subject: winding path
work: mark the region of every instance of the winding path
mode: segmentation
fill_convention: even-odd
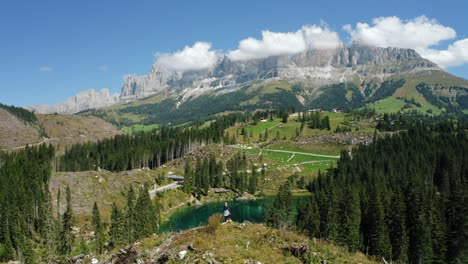
[[[304,155],[320,157],[332,158],[336,158],[336,159],[340,158],[340,156],[328,155],[319,154],[313,153],[304,152],[290,151],[284,150],[270,149],[264,148],[261,150],[265,151],[276,152],[284,153],[295,154]]]

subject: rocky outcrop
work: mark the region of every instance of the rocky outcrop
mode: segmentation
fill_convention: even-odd
[[[157,64],[155,64],[149,74],[142,76],[131,75],[127,76],[122,89],[120,96],[120,100],[127,101],[133,100],[146,97],[154,94],[160,91],[167,89],[170,83],[180,78],[180,73],[178,72],[171,73],[165,68]]]
[[[416,51],[409,49],[371,47],[357,44],[353,44],[350,46],[342,45],[334,49],[309,50],[293,55],[274,56],[267,58],[242,61],[232,61],[226,56],[220,58],[216,64],[210,69],[195,71],[169,73],[167,69],[155,64],[151,72],[144,76],[130,76],[126,81],[122,89],[121,98],[128,99],[142,98],[164,90],[175,91],[182,91],[188,89],[200,89],[204,90],[239,85],[256,80],[263,80],[278,77],[282,79],[299,80],[306,79],[316,81],[318,85],[351,80],[358,74],[361,79],[378,77],[382,79],[398,73],[431,69],[439,70],[437,65],[421,57]]]
[[[89,109],[93,109],[100,108],[113,105],[119,102],[119,95],[117,94],[111,95],[108,89],[102,89],[99,93],[95,89],[91,89],[79,93],[63,102],[57,104],[52,106],[42,105],[35,105],[27,107],[28,109],[40,114],[57,113],[72,114]]]
[[[187,98],[220,88],[234,88],[252,81],[264,80],[274,78],[289,80],[305,80],[317,86],[359,79],[363,82],[372,79],[384,80],[396,74],[416,72],[426,70],[440,70],[436,64],[424,59],[415,51],[410,49],[388,48],[381,48],[355,44],[349,46],[343,45],[333,49],[312,49],[293,55],[282,55],[265,58],[240,61],[233,61],[227,56],[220,58],[215,65],[208,69],[181,72],[177,71],[172,72],[160,65],[154,64],[151,71],[146,75],[140,76],[130,75],[125,79],[120,96],[110,96],[108,90],[104,90],[99,93],[91,90],[80,93],[64,102],[51,107],[39,106],[30,107],[39,113],[75,113],[83,110],[108,106],[120,102],[127,102],[164,92],[181,94],[184,102]]]

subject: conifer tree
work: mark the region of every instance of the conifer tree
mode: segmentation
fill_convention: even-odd
[[[249,179],[249,187],[248,189],[250,194],[255,194],[255,193],[257,189],[258,182],[258,178],[257,167],[252,164],[251,166],[251,170],[252,172]]]
[[[296,220],[296,225],[299,230],[305,231],[308,236],[312,238],[313,237],[320,237],[320,215],[317,204],[316,200],[316,196],[311,196],[308,201],[300,203],[298,207],[298,214]]]
[[[272,206],[267,209],[266,218],[266,223],[269,225],[274,227],[278,229],[285,230],[289,229],[292,223],[293,219],[293,203],[292,194],[290,190],[290,185],[289,181],[287,181],[281,185],[278,190],[277,196],[276,196]]]
[[[126,239],[127,234],[126,227],[127,225],[125,221],[124,216],[119,208],[117,207],[115,203],[112,204],[111,218],[111,222],[109,230],[109,237],[111,242],[115,245],[122,245],[126,243],[127,241],[127,237]]]
[[[126,238],[128,243],[134,242],[137,238],[136,237],[135,223],[137,217],[135,213],[135,192],[132,186],[131,185],[127,195],[127,202],[126,209],[125,222]]]
[[[339,207],[338,222],[338,237],[337,241],[343,245],[346,245],[351,251],[355,251],[359,248],[360,244],[360,230],[361,210],[359,201],[359,196],[356,190],[350,188],[346,188],[342,196]]]
[[[100,213],[96,202],[94,202],[92,212],[92,224],[94,232],[94,250],[100,254],[102,253],[105,241],[104,233],[104,229],[103,225],[101,221]]]
[[[392,260],[401,262],[402,263],[408,263],[408,238],[406,224],[406,208],[403,197],[400,191],[397,190],[394,194],[392,198],[389,212],[390,214],[389,219],[390,217],[389,229],[390,239],[392,246]]]
[[[72,206],[71,201],[71,191],[68,185],[66,191],[66,207],[65,211],[62,216],[62,227],[60,231],[59,238],[59,248],[58,250],[61,255],[65,255],[70,253],[73,247],[74,241],[74,236],[72,232],[73,218]]]
[[[183,188],[184,192],[189,193],[191,193],[192,189],[192,185],[193,177],[192,173],[191,166],[188,159],[185,162],[184,175],[184,179]]]
[[[135,235],[135,239],[139,239],[145,237],[147,237],[156,232],[157,228],[158,219],[156,213],[156,211],[152,203],[149,195],[147,186],[146,186],[140,190],[138,198],[135,205],[135,218],[132,224],[134,227]]]

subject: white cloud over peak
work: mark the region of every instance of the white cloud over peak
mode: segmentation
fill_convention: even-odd
[[[341,44],[341,40],[336,32],[331,31],[327,28],[314,25],[307,25],[294,32],[282,32],[262,31],[262,39],[260,40],[250,37],[239,42],[238,49],[228,52],[228,57],[234,60],[243,60],[263,58],[286,54],[294,54],[303,51],[307,49],[320,48],[324,49],[329,48],[335,48]]]
[[[218,57],[217,52],[211,49],[211,43],[203,42],[197,42],[192,46],[186,46],[181,50],[179,50],[173,53],[157,53],[156,56],[157,58],[156,63],[166,67],[170,69],[181,70],[197,70],[201,69],[208,68],[213,65],[216,61]]]
[[[455,29],[440,24],[437,20],[428,18],[425,16],[421,16],[407,20],[403,20],[398,17],[393,16],[391,17],[380,17],[372,20],[372,24],[364,23],[357,23],[354,28],[349,24],[342,27],[350,36],[352,41],[380,47],[388,47],[409,48],[414,49],[424,57],[436,63],[443,68],[460,65],[468,63],[468,39],[459,40],[449,45],[446,50],[434,49],[433,46],[445,41],[453,39],[457,36]]]
[[[463,39],[454,42],[453,44],[449,45],[447,49],[445,50],[428,49],[420,51],[423,57],[424,57],[439,64],[443,68],[454,66],[459,66],[468,63],[468,39]]]
[[[395,16],[389,17],[380,17],[372,19],[371,23],[359,22],[354,25],[348,24],[342,28],[349,36],[351,41],[378,47],[394,47],[415,49],[421,56],[434,62],[443,68],[468,64],[468,39],[456,39],[457,33],[453,28],[440,24],[437,20],[422,16],[404,20]],[[265,58],[272,56],[295,54],[310,49],[331,49],[343,45],[337,32],[330,29],[326,23],[322,21],[319,25],[305,25],[296,31],[288,32],[275,32],[267,30],[261,32],[261,38],[257,39],[251,37],[240,40],[237,49],[225,52],[213,49],[210,42],[196,42],[191,46],[186,46],[182,49],[171,53],[156,53],[156,63],[172,70],[197,70],[211,67],[221,55],[226,55],[231,59],[236,61]],[[445,44],[452,40],[445,50],[435,45]],[[48,67],[43,67],[45,71],[50,71]]]
[[[441,25],[434,19],[430,19],[424,16],[417,17],[409,20],[403,20],[394,16],[392,17],[384,17],[374,18],[371,25],[364,23],[357,23],[355,28],[348,24],[342,28],[349,33],[353,41],[359,42],[380,47],[389,47],[412,48],[412,49],[423,48],[438,44],[442,41],[455,38],[457,33],[452,28]]]

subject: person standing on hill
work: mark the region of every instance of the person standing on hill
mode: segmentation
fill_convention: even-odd
[[[227,206],[227,202],[225,202],[224,209],[224,221],[227,222],[231,222],[232,220],[231,221],[231,216],[228,205]]]

